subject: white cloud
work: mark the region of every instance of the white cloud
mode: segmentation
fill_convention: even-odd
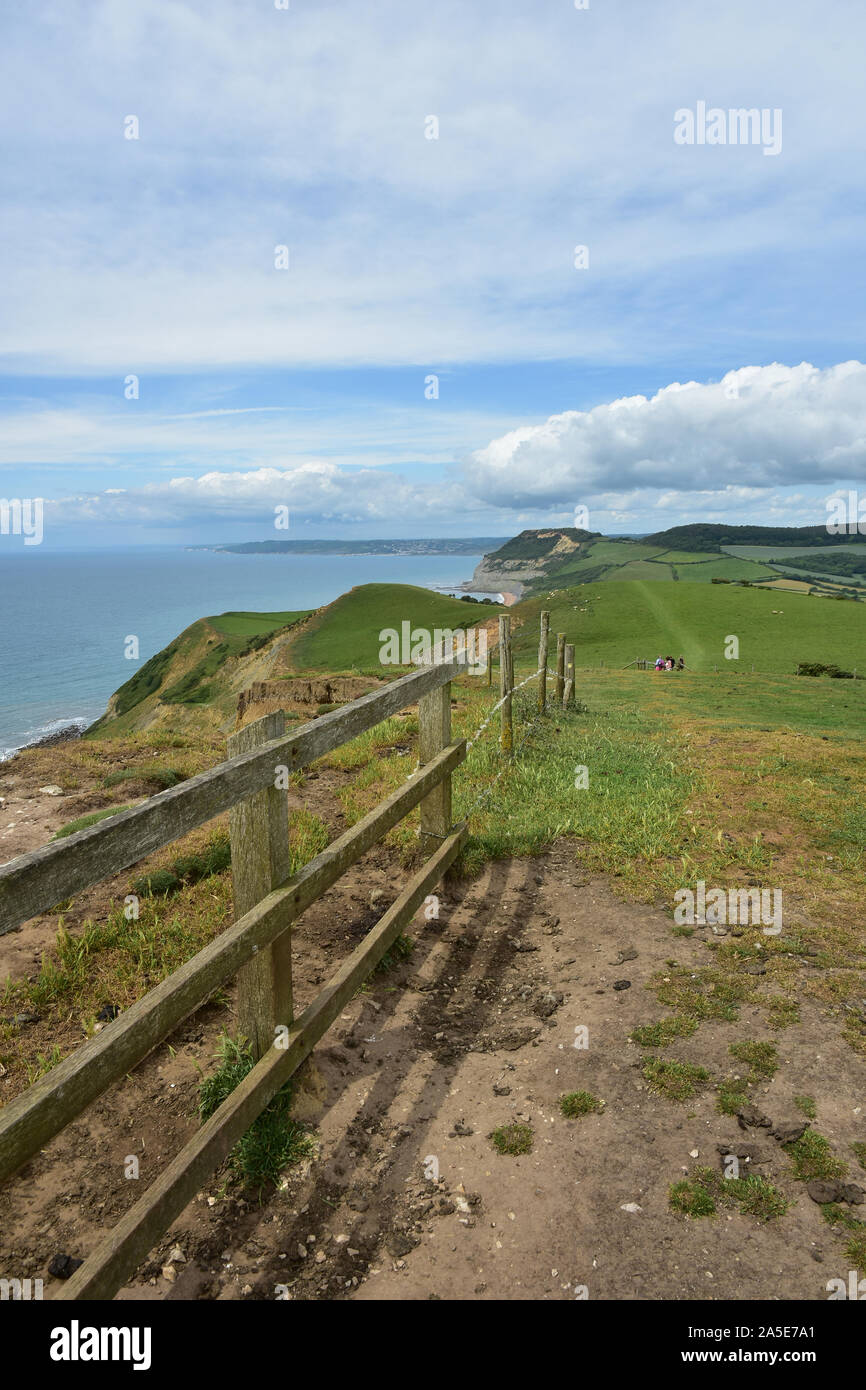
[[[417,485],[382,469],[346,469],[329,462],[317,461],[286,469],[267,467],[246,471],[211,471],[198,477],[180,476],[136,488],[114,489],[63,499],[45,499],[46,524],[71,528],[86,523],[144,523],[168,526],[203,520],[225,525],[255,522],[273,526],[277,508],[289,508],[290,531],[273,529],[274,539],[291,538],[296,520],[343,527],[359,524],[392,530],[395,522],[404,526],[406,534],[421,534],[426,523],[436,529],[456,511],[484,513],[485,507],[453,485]]]
[[[647,488],[694,493],[726,486],[751,489],[837,481],[866,474],[866,365],[852,361],[822,370],[805,363],[793,368],[780,365],[745,367],[727,374],[718,384],[672,383],[650,399],[643,396],[625,398],[585,411],[570,411],[552,416],[543,423],[512,430],[471,455],[464,472],[469,489],[493,505],[521,506],[588,502],[599,493]]]

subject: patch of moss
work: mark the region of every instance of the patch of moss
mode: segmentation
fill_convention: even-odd
[[[805,1095],[799,1095],[794,1097],[794,1104],[799,1111],[810,1120],[814,1120],[817,1115],[816,1103],[813,1096]]]

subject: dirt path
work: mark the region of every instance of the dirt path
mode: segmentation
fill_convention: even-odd
[[[827,1279],[848,1274],[841,1244],[790,1170],[788,1156],[765,1129],[744,1135],[735,1118],[717,1114],[712,1086],[683,1104],[650,1093],[629,1031],[663,1012],[645,982],[674,959],[687,968],[707,963],[703,940],[674,938],[665,913],[620,902],[603,881],[582,882],[575,846],[561,842],[546,856],[492,864],[475,882],[442,890],[439,920],[416,919],[413,957],[353,999],[302,1074],[298,1111],[316,1125],[318,1152],[261,1206],[237,1199],[217,1176],[189,1207],[120,1297],[142,1298],[572,1299],[585,1292],[595,1299],[822,1299]],[[54,1254],[85,1255],[141,1191],[123,1175],[128,1154],[139,1156],[142,1182],[149,1182],[194,1131],[199,1066],[206,1064],[226,1011],[207,1008],[61,1136],[0,1194],[0,1271],[43,1277]],[[861,1062],[807,1002],[800,1025],[775,1036],[781,1065],[772,1081],[755,1088],[752,1099],[776,1123],[797,1119],[794,1095],[817,1095],[820,1128],[840,1155],[864,1136]],[[360,866],[307,914],[296,938],[298,1004],[302,1006],[393,894],[393,875],[383,855]],[[757,1141],[765,1160],[758,1169],[795,1203],[780,1220],[763,1224],[737,1210],[697,1222],[670,1212],[669,1185],[744,1140]],[[744,1005],[739,1023],[710,1021],[659,1055],[698,1062],[718,1078],[730,1071],[729,1042],[767,1034],[759,1011]],[[488,1138],[494,1129],[516,1123],[532,1127],[533,1151],[521,1156],[499,1155]],[[560,1095],[584,1089],[605,1102],[602,1112],[567,1121],[557,1108]],[[588,1029],[588,1048],[574,1047],[577,1028]],[[373,908],[367,900],[372,886],[383,897]]]

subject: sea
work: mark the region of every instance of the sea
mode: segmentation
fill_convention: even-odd
[[[452,593],[470,579],[481,555],[252,555],[193,549],[154,547],[74,553],[23,547],[0,555],[0,760],[74,722],[84,729],[104,713],[109,696],[146,660],[195,620],[233,610],[284,611],[311,609],[331,601],[354,586],[371,582],[395,582]],[[138,636],[140,659],[134,666],[123,654],[126,637]]]

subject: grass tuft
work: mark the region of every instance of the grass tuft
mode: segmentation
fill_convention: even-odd
[[[499,1154],[513,1156],[527,1154],[532,1151],[534,1135],[531,1127],[525,1124],[516,1123],[494,1130],[489,1137],[493,1146]]]
[[[595,1097],[590,1093],[583,1090],[562,1095],[559,1102],[560,1112],[567,1118],[576,1118],[594,1112],[601,1112],[604,1108],[604,1102]]]
[[[792,1162],[792,1173],[795,1179],[806,1182],[816,1179],[830,1179],[844,1177],[847,1171],[847,1165],[833,1154],[829,1141],[814,1129],[808,1129],[799,1140],[784,1146]]]
[[[646,1057],[643,1062],[642,1074],[652,1092],[672,1101],[681,1102],[691,1098],[711,1079],[708,1071],[703,1067],[683,1062],[665,1061],[652,1057]]]
[[[291,1083],[286,1083],[235,1146],[228,1158],[229,1167],[237,1178],[260,1198],[267,1187],[278,1186],[282,1169],[313,1153],[314,1143],[308,1129],[290,1118],[292,1096]],[[219,1041],[216,1058],[219,1062],[218,1070],[202,1082],[200,1088],[200,1117],[203,1124],[232,1093],[254,1067],[252,1051],[245,1039],[234,1040],[223,1034]]]

